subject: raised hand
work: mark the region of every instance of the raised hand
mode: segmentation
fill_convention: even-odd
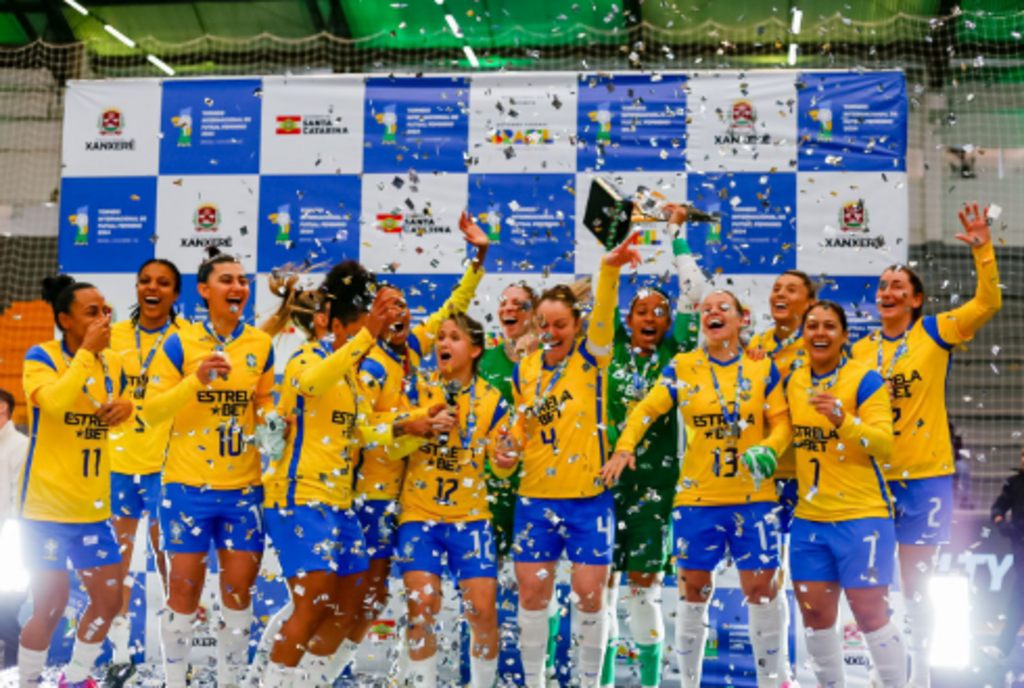
[[[634,243],[640,232],[633,232],[621,244],[604,255],[603,260],[605,264],[616,268],[620,268],[629,263],[634,268],[639,266],[642,261],[642,257]]]
[[[681,205],[673,203],[667,203],[663,206],[663,210],[668,214],[668,223],[674,225],[681,225],[685,223],[688,217],[687,208]]]
[[[957,234],[956,238],[972,247],[978,247],[983,246],[991,241],[991,234],[988,222],[988,207],[985,207],[983,213],[979,211],[978,203],[974,202],[972,208],[971,204],[965,204],[964,209],[957,214],[964,228],[964,233]]]
[[[841,426],[845,419],[845,413],[839,400],[831,394],[823,393],[818,393],[811,398],[810,402],[817,412],[824,416],[837,428]]]
[[[398,291],[391,289],[379,291],[371,308],[366,325],[367,329],[374,339],[379,338],[387,324],[395,320],[401,310],[400,303],[403,299]]]
[[[460,217],[458,227],[463,234],[466,241],[475,247],[479,248],[490,245],[489,239],[487,235],[471,218],[464,209]]]
[[[109,315],[104,315],[93,320],[86,329],[81,345],[81,347],[97,355],[110,346],[111,326],[111,319]]]

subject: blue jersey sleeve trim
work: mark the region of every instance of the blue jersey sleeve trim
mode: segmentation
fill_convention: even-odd
[[[120,379],[120,387],[119,396],[123,394],[125,389],[128,387],[128,381],[127,377],[125,373],[122,368]]]
[[[264,369],[264,373],[273,369],[275,364],[275,353],[272,345],[271,344],[269,351],[266,363]]]
[[[591,354],[587,348],[587,339],[585,336],[581,341],[578,348],[579,352],[587,363],[596,367],[598,364],[596,358]]]
[[[859,383],[857,395],[857,403],[858,407],[865,403],[879,389],[885,385],[885,380],[877,371],[869,370]]]
[[[676,384],[677,378],[675,367],[675,362],[673,361],[668,364],[662,371],[661,383],[667,388],[673,401],[673,403],[678,404],[678,392]]]
[[[508,412],[508,406],[504,399],[499,399],[499,402],[496,407],[488,433],[493,432],[494,428],[505,418]]]
[[[942,339],[939,329],[938,322],[936,316],[925,316],[922,320],[922,326],[924,330],[929,336],[938,346],[947,351],[951,351],[954,345],[946,342]]]
[[[387,373],[385,367],[379,362],[372,359],[364,359],[359,367],[361,371],[370,374],[379,385],[383,386],[387,378]]]
[[[780,373],[774,361],[772,361],[770,367],[769,379],[767,384],[765,393],[766,397],[772,393],[778,385],[781,379]]]
[[[418,338],[415,334],[410,334],[406,341],[406,344],[409,348],[412,351],[416,354],[421,358],[423,357],[421,344]]]
[[[37,345],[32,347],[25,356],[25,360],[40,363],[48,366],[56,372],[56,365],[50,356],[42,347]]]
[[[181,375],[183,373],[184,353],[182,343],[178,334],[174,333],[164,342],[163,349],[165,354]]]

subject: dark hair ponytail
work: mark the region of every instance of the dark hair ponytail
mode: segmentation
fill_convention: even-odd
[[[182,287],[182,276],[179,270],[175,264],[169,260],[161,258],[151,258],[143,263],[139,268],[136,276],[137,282],[144,270],[150,265],[157,264],[167,268],[172,274],[174,282],[174,293],[180,296]],[[130,319],[133,325],[138,325],[141,312],[141,306],[138,302],[131,307],[130,314]],[[173,304],[170,313],[170,321],[175,324],[178,313]]]
[[[51,305],[56,326],[63,331],[59,318],[60,313],[69,314],[71,306],[75,299],[75,293],[79,290],[96,288],[92,284],[76,281],[72,276],[65,274],[59,274],[51,277],[47,277],[42,280],[42,298]]]

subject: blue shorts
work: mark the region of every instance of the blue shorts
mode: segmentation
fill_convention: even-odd
[[[113,516],[140,520],[144,514],[148,514],[152,522],[157,518],[161,494],[161,472],[144,475],[128,474],[111,472],[111,500]]]
[[[795,479],[776,479],[776,489],[778,497],[778,509],[776,512],[779,532],[783,534],[789,534],[790,532],[796,506],[799,500],[798,487],[798,481]]]
[[[380,499],[366,500],[356,507],[356,514],[360,523],[367,553],[370,560],[391,559],[395,552],[397,522],[396,517],[396,500]]]
[[[790,558],[791,577],[794,582],[839,582],[842,588],[860,588],[892,585],[895,565],[895,528],[892,520],[887,518],[868,518],[837,522],[817,522],[796,518],[791,531]]]
[[[290,579],[308,572],[329,571],[341,576],[365,572],[369,565],[359,521],[351,510],[337,510],[325,505],[318,506],[300,505],[289,508],[266,508],[264,514],[267,532],[271,546],[275,549],[284,576]]]
[[[778,568],[777,522],[769,516],[779,507],[776,502],[761,502],[731,506],[679,506],[673,511],[675,550],[678,568],[712,572],[729,553],[738,570],[756,571]]]
[[[458,582],[476,578],[497,578],[497,570],[493,529],[489,519],[469,522],[447,523],[409,522],[400,526],[398,532],[397,560],[401,573],[423,571],[441,577],[446,562],[452,577]]]
[[[896,536],[898,543],[910,545],[930,545],[937,546],[950,543],[954,504],[953,483],[953,475],[948,475],[924,479],[888,481],[888,485],[894,499]]]
[[[228,550],[262,552],[264,548],[263,499],[263,488],[258,486],[232,490],[215,490],[170,483],[163,486],[159,515],[161,530],[161,549],[169,553],[208,553],[212,540],[217,550]]]
[[[117,538],[110,519],[91,523],[62,523],[22,519],[21,524],[21,543],[24,568],[30,571],[45,570],[67,570],[69,561],[72,569],[80,570],[121,563],[122,559]]]
[[[613,547],[616,528],[614,499],[610,490],[594,497],[570,499],[545,499],[520,496],[515,509],[514,523],[515,539],[513,549],[515,561],[532,563],[557,561],[564,550],[569,561],[580,564],[609,565],[613,562]]]

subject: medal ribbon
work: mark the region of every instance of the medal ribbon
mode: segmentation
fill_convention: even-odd
[[[477,422],[476,407],[476,386],[477,380],[475,377],[469,391],[470,398],[469,403],[469,408],[466,423],[466,432],[463,434],[460,429],[460,435],[461,445],[464,450],[468,450],[471,445]]]
[[[542,357],[540,370],[538,372],[538,376],[535,395],[534,406],[534,411],[536,415],[542,407],[544,401],[553,390],[567,366],[568,358],[564,359],[557,366],[548,384],[542,394],[541,391],[541,386],[544,370],[543,359]]]
[[[887,370],[883,374],[884,360],[884,337],[881,332],[878,332],[877,363],[877,372],[882,375],[885,380],[891,380],[892,374],[895,366],[898,360],[909,353],[908,340],[910,329],[909,326],[902,336]]]
[[[742,357],[739,363],[735,388],[735,396],[734,407],[732,411],[729,410],[714,369],[715,364],[712,361],[706,349],[705,350],[705,356],[708,362],[716,394],[722,411],[723,419],[730,427],[730,430],[735,429],[738,434],[739,429],[738,424],[740,417],[740,396],[743,383],[742,364]]]
[[[144,383],[140,381],[145,380],[149,368],[157,352],[160,348],[171,324],[169,319],[159,331],[159,336],[151,349],[144,362],[142,356],[141,329],[137,322],[135,328],[135,336],[137,353],[140,365],[140,372],[139,376],[140,382],[135,392],[137,398],[141,398],[144,391]]]
[[[657,371],[658,358],[658,354],[656,350],[649,359],[641,374],[636,362],[636,357],[631,348],[629,352],[630,356],[629,363],[630,371],[633,381],[634,398],[641,398],[646,395],[648,384],[648,375],[653,366]]]
[[[773,334],[773,338],[776,342],[775,348],[769,353],[769,357],[772,358],[782,350],[796,342],[802,335],[802,325],[796,332],[780,342]]]

